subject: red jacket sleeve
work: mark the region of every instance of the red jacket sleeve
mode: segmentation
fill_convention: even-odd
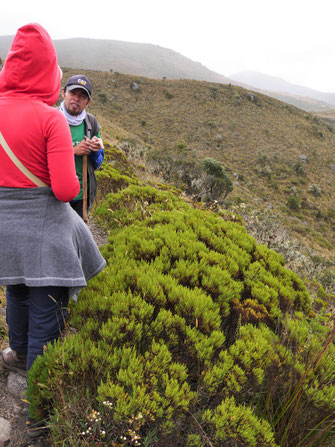
[[[74,154],[71,134],[68,123],[62,113],[55,109],[52,119],[48,120],[46,131],[46,149],[48,169],[50,177],[51,187],[56,197],[63,202],[68,202],[78,195],[80,188],[79,181],[75,169]]]

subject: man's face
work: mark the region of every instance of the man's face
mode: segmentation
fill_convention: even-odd
[[[62,96],[64,99],[64,104],[67,111],[70,115],[78,116],[91,101],[88,96],[84,90],[80,88],[77,88],[70,91],[68,90],[62,92]]]

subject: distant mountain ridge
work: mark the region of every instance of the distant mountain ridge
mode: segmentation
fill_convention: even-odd
[[[180,79],[180,78],[191,79],[228,84],[231,80],[220,74],[213,72],[201,64],[190,59],[170,49],[151,44],[126,42],[115,40],[109,40],[82,38],[70,38],[72,39],[54,40],[60,66],[72,68],[109,71],[112,70],[127,74],[149,77],[153,79],[161,78]],[[12,42],[14,36],[0,36],[0,57],[5,58]]]
[[[239,85],[247,89],[255,90],[307,111],[315,112],[332,110],[332,106],[335,106],[335,93],[324,93],[311,89],[292,84],[275,77],[253,72],[244,72],[228,77],[210,70],[200,63],[192,60],[170,49],[151,44],[126,42],[122,41],[82,38],[73,38],[69,39],[54,40],[60,66],[82,70],[99,70],[109,72],[113,71],[136,76],[142,76],[153,79],[188,79],[226,84]],[[5,59],[14,36],[0,36],[0,57]]]
[[[245,84],[264,91],[269,91],[273,93],[277,92],[284,93],[301,97],[309,97],[319,101],[325,102],[334,106],[335,106],[335,93],[325,92],[318,91],[310,88],[294,84],[277,77],[253,71],[244,71],[230,75],[229,78],[236,82]]]

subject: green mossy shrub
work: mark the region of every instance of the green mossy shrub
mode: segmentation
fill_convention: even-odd
[[[168,210],[172,210],[179,207],[182,209],[187,206],[177,197],[175,190],[170,191],[162,191],[152,186],[130,184],[129,187],[122,188],[117,193],[108,194],[104,202],[96,209],[95,213],[102,225],[109,230],[130,225],[135,222],[143,220],[152,215],[155,211],[164,209]]]
[[[256,417],[253,411],[249,408],[243,405],[236,405],[234,397],[228,397],[214,410],[206,410],[202,418],[208,429],[214,432],[214,436],[215,445],[261,446],[268,447],[275,447],[276,445],[271,427],[269,423]]]
[[[102,171],[97,171],[96,176],[99,183],[99,192],[101,197],[103,197],[107,194],[111,192],[116,192],[127,187],[132,183],[136,183],[136,181],[132,180],[129,176],[120,174],[120,172],[109,164],[107,164]]]
[[[287,268],[283,257],[256,242],[240,223],[227,220],[212,212],[192,208],[172,193],[141,185],[130,186],[108,196],[98,211],[111,230],[108,242],[101,250],[109,265],[82,292],[76,306],[71,307],[70,322],[76,333],[47,347],[44,355],[36,360],[27,379],[31,415],[40,420],[49,414],[52,440],[59,445],[142,446],[176,446],[293,447],[332,446],[335,442],[333,430],[335,409],[335,366],[334,331],[326,307],[314,311],[312,301],[303,282]]]
[[[287,206],[292,210],[297,210],[300,208],[301,204],[301,200],[295,195],[290,195],[287,200]]]
[[[119,150],[109,144],[109,143],[104,142],[105,150],[105,157],[104,162],[101,167],[100,170],[104,169],[108,163],[111,163],[115,169],[117,169],[121,175],[126,175],[133,178],[137,178],[127,158],[122,151]]]
[[[111,192],[117,192],[118,190],[126,188],[129,184],[136,184],[140,182],[134,173],[128,161],[122,152],[113,147],[108,143],[104,143],[105,147],[105,158],[103,163],[100,168],[96,172],[96,176],[99,184],[98,193],[98,202],[101,202],[106,195]]]
[[[188,435],[186,447],[202,447],[203,445],[203,444],[199,435],[191,434],[189,435]]]

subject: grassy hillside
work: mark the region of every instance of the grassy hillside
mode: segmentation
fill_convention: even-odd
[[[108,243],[101,249],[108,265],[102,273],[90,281],[69,313],[70,329],[65,338],[46,348],[43,356],[36,359],[28,377],[28,393],[31,415],[39,420],[44,419],[50,429],[49,438],[51,446],[150,447],[314,447],[330,447],[334,445],[334,335],[332,327],[331,297],[320,286],[312,299],[301,279],[286,267],[283,257],[254,241],[236,215],[222,210],[218,213],[199,209],[185,202],[173,188],[141,182],[120,152],[106,144],[106,161],[98,174],[101,192],[109,194],[101,200],[94,214],[109,231]]]
[[[262,226],[257,226],[260,233],[275,221],[281,232],[285,230],[301,243],[300,247],[320,261],[326,260],[331,269],[334,261],[334,249],[335,207],[333,201],[335,189],[335,135],[333,126],[313,115],[264,95],[257,94],[255,99],[247,90],[235,86],[185,80],[156,80],[113,73],[86,71],[94,86],[93,99],[90,110],[96,114],[103,127],[103,135],[113,143],[121,147],[137,166],[146,166],[146,175],[174,182],[179,187],[187,186],[181,172],[186,171],[191,175],[197,164],[206,157],[211,157],[222,163],[235,183],[233,192],[226,198],[225,205],[248,217],[258,215],[255,219],[262,221]],[[79,71],[64,69],[64,81],[69,76]],[[271,244],[271,240],[263,242]]]

